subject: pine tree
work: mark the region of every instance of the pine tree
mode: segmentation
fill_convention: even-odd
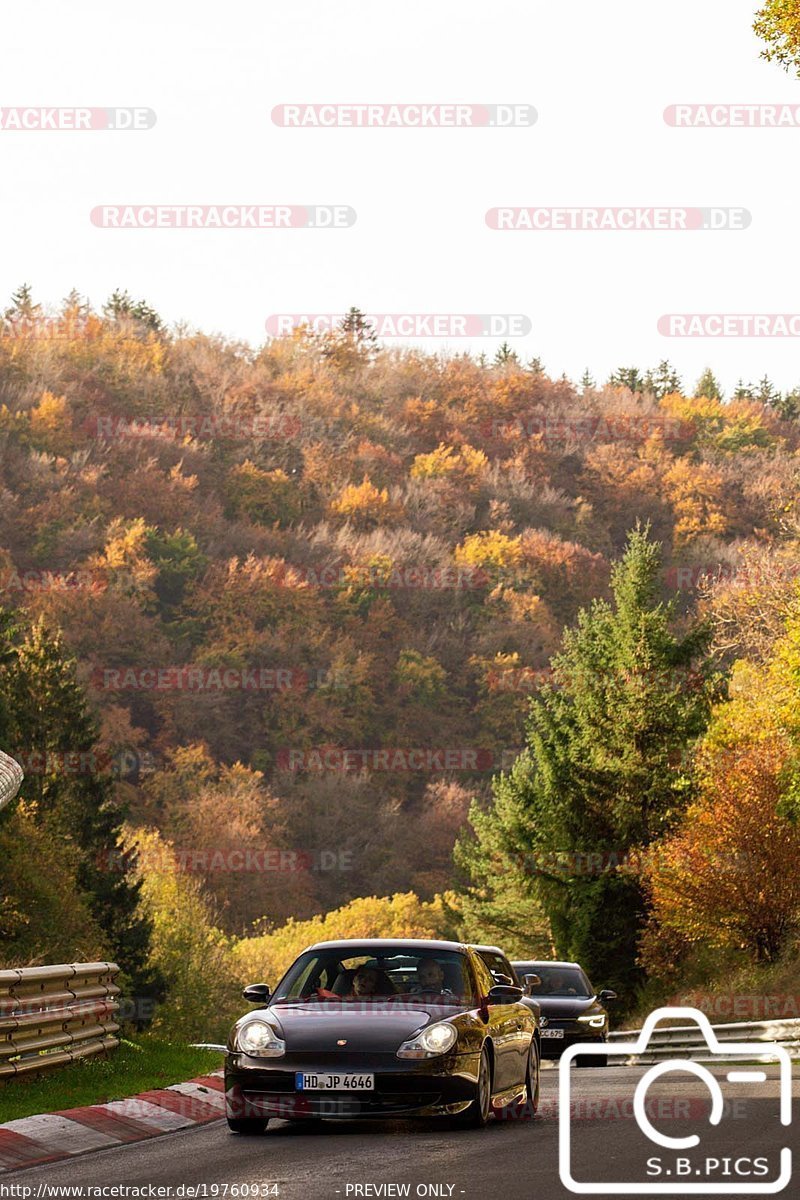
[[[362,349],[373,349],[377,347],[377,337],[374,327],[362,311],[356,307],[351,307],[339,324],[339,331],[354,342]]]
[[[23,284],[11,295],[11,303],[4,313],[5,320],[13,324],[30,324],[40,319],[42,315],[42,306],[34,302],[32,294],[32,287],[28,284]]]
[[[753,388],[751,384],[745,385],[741,377],[737,383],[732,395],[733,400],[751,400],[755,399]]]
[[[530,373],[536,376],[540,376],[545,374],[545,369],[540,357],[535,356],[530,359],[526,365],[526,370]]]
[[[698,380],[694,390],[694,398],[704,397],[718,401],[722,401],[724,397],[720,386],[715,376],[710,368],[706,368],[703,372]]]
[[[61,315],[64,320],[70,323],[77,324],[82,323],[90,315],[91,307],[88,300],[79,293],[74,287],[63,300],[61,306]]]
[[[580,381],[580,385],[584,391],[595,389],[595,381],[588,367],[583,374]]]
[[[788,421],[796,421],[800,419],[800,387],[793,389],[793,391],[783,394],[778,393],[772,402],[772,406],[781,418]]]
[[[141,327],[146,332],[163,333],[163,323],[160,316],[153,307],[143,300],[134,301],[127,290],[121,291],[117,288],[103,306],[103,314],[107,319],[116,323],[130,322]]]
[[[471,812],[472,833],[462,837],[456,858],[471,876],[465,894],[495,921],[498,900],[510,902],[506,893],[492,890],[485,864],[491,862],[494,873],[519,872],[519,862],[531,864],[520,883],[517,912],[529,911],[532,901],[538,901],[548,916],[558,956],[579,959],[591,974],[630,992],[641,979],[636,950],[646,917],[644,895],[637,873],[626,869],[626,860],[669,830],[694,793],[684,765],[686,749],[704,732],[718,686],[707,656],[710,630],[698,623],[680,636],[674,633],[675,603],[660,600],[660,547],[649,540],[646,530],[636,529],[629,537],[627,548],[612,577],[613,604],[598,600],[580,614],[576,628],[565,632],[561,651],[553,660],[554,684],[543,689],[532,705],[526,748],[509,773],[496,780],[491,808]]]
[[[658,400],[672,393],[680,393],[682,389],[682,382],[677,372],[667,359],[661,361],[657,367],[647,371],[644,382],[644,390],[649,391]]]
[[[621,367],[611,374],[609,378],[609,385],[616,387],[624,387],[634,393],[641,393],[644,389],[644,381],[637,367]]]
[[[519,358],[516,352],[504,341],[496,352],[493,362],[493,366],[506,367],[519,365]]]
[[[107,937],[109,950],[139,995],[146,994],[158,984],[146,966],[151,928],[137,913],[139,886],[129,883],[130,855],[120,851],[119,839],[126,812],[115,803],[112,775],[99,750],[97,728],[76,675],[76,662],[65,650],[60,635],[50,633],[41,620],[35,624],[22,640],[8,641],[10,630],[6,620],[5,666],[0,666],[0,716],[4,714],[11,754],[17,750],[24,760],[35,753],[45,765],[40,772],[29,772],[25,785],[25,798],[34,808],[37,823],[80,851],[77,883],[88,899],[91,913]]]
[[[755,393],[755,399],[769,406],[774,406],[780,397],[780,393],[775,387],[769,377],[765,374],[759,383],[757,391]]]

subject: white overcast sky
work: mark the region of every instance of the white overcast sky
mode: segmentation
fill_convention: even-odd
[[[690,383],[711,363],[727,386],[768,373],[782,388],[800,385],[797,339],[666,340],[655,329],[659,315],[670,312],[800,312],[797,284],[799,129],[680,130],[665,126],[662,110],[675,102],[800,102],[800,83],[762,60],[751,26],[756,0],[409,0],[368,4],[351,0],[153,2],[113,5],[106,0],[31,0],[4,7],[0,48],[0,107],[31,105],[149,106],[159,115],[155,129],[140,133],[0,133],[3,293],[28,280],[41,301],[56,302],[74,285],[97,305],[118,285],[150,300],[167,319],[260,342],[270,313],[341,311],[354,304],[370,312],[525,313],[534,331],[514,344],[523,356],[539,354],[550,372],[578,377],[587,365],[600,380],[621,363],[646,367],[668,355]],[[736,205],[751,210],[754,222],[745,233],[498,233],[485,226],[486,209],[501,205]],[[357,224],[344,231],[103,230],[92,227],[88,213],[99,203],[342,203],[356,208]],[[293,130],[271,124],[272,107],[292,101],[531,103],[540,115],[534,128],[488,129]],[[470,348],[495,352],[497,341],[473,341]]]

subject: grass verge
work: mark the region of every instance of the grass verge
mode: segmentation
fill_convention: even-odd
[[[30,1078],[21,1077],[0,1083],[0,1123],[37,1114],[123,1099],[147,1090],[182,1082],[219,1068],[222,1064],[221,1053],[193,1049],[189,1046],[173,1045],[147,1036],[134,1041],[126,1040],[107,1057],[91,1059]]]

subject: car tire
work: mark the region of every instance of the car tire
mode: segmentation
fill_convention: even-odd
[[[537,1041],[534,1037],[531,1041],[526,1064],[525,1081],[525,1098],[517,1100],[503,1115],[516,1120],[526,1120],[534,1118],[539,1107],[540,1091],[540,1069],[541,1059],[540,1048]]]
[[[535,1116],[539,1106],[540,1094],[540,1074],[541,1058],[539,1044],[534,1036],[531,1043],[526,1073],[526,1081],[527,1099],[525,1109],[531,1117]]]
[[[481,1052],[478,1077],[475,1094],[467,1109],[457,1116],[457,1124],[462,1127],[475,1129],[484,1127],[488,1122],[491,1112],[491,1063],[488,1050],[484,1047]]]
[[[237,1134],[253,1136],[262,1134],[266,1132],[269,1122],[269,1118],[233,1118],[227,1117],[227,1123],[230,1131]]]

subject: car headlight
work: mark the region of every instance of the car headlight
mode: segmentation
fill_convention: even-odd
[[[603,1013],[598,1015],[588,1015],[580,1016],[577,1018],[579,1022],[584,1023],[594,1028],[602,1028],[606,1021],[606,1017]]]
[[[242,1025],[236,1033],[236,1048],[251,1057],[277,1058],[284,1056],[286,1049],[286,1044],[279,1036],[274,1026],[262,1020],[251,1020]]]
[[[397,1057],[409,1059],[420,1059],[444,1054],[452,1048],[458,1037],[457,1031],[454,1026],[446,1022],[440,1022],[428,1026],[413,1038],[402,1043],[397,1052]]]

